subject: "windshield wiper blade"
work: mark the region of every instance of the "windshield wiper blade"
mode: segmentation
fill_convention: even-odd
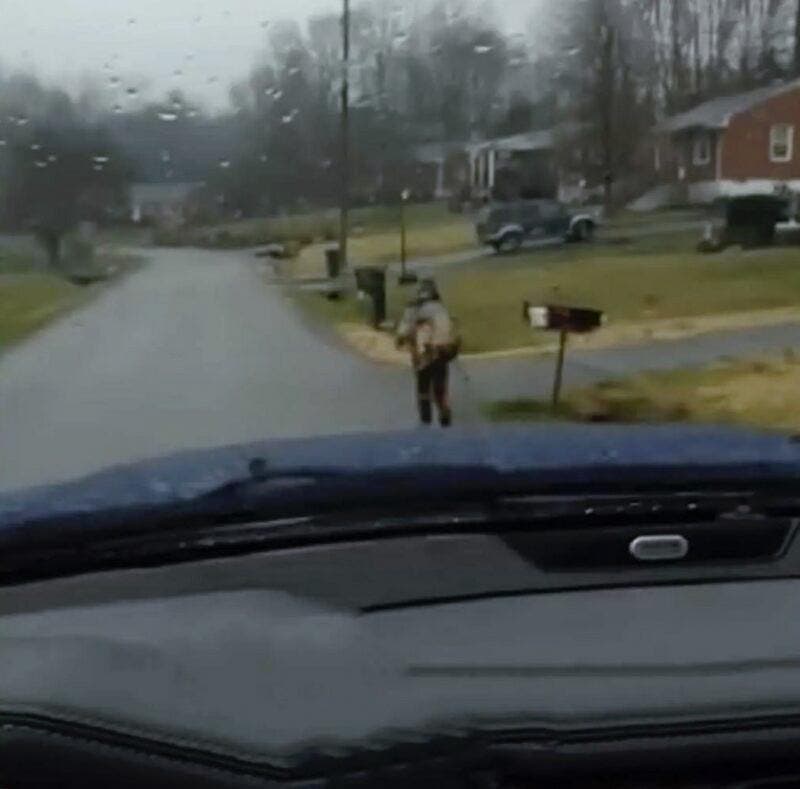
[[[271,470],[266,460],[262,458],[253,458],[248,465],[248,476],[231,480],[193,499],[194,502],[208,502],[229,500],[234,498],[253,499],[272,494],[279,488],[286,489],[313,486],[324,480],[341,479],[346,476],[343,472],[324,468],[294,468],[290,470]]]

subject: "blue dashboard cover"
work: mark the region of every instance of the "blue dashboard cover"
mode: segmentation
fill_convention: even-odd
[[[503,426],[469,431],[412,431],[396,433],[375,433],[292,440],[272,440],[208,450],[187,452],[109,469],[75,482],[20,491],[0,497],[0,529],[32,521],[119,508],[168,505],[190,500],[247,476],[251,460],[263,458],[269,471],[277,474],[312,468],[344,474],[367,475],[373,472],[392,471],[412,476],[420,468],[420,486],[427,484],[425,471],[434,468],[469,469],[499,475],[530,474],[533,481],[539,475],[576,482],[608,479],[646,469],[651,473],[681,475],[688,484],[710,471],[744,479],[777,475],[784,479],[800,477],[800,443],[787,436],[718,427],[690,426],[594,426],[565,424],[528,427]]]

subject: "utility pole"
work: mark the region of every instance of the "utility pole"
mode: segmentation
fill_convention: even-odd
[[[348,265],[349,203],[349,178],[350,162],[349,119],[349,72],[350,50],[350,0],[343,0],[342,29],[342,40],[343,44],[342,59],[341,112],[341,169],[340,204],[339,259],[341,270],[345,270]]]

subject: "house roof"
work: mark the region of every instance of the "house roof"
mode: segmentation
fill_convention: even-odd
[[[130,186],[130,200],[135,203],[174,203],[183,201],[193,192],[204,185],[200,182],[179,182],[175,183],[135,183]]]
[[[552,149],[555,145],[555,135],[552,129],[517,134],[500,138],[490,141],[491,145],[495,150],[504,151],[526,151],[547,150]]]
[[[466,151],[472,154],[487,150],[493,150],[503,152],[521,152],[555,149],[557,134],[571,133],[580,127],[576,124],[562,124],[556,128],[521,133],[508,136],[467,142],[442,142],[428,143],[416,146],[414,150],[417,161],[431,163],[443,162],[453,151]]]
[[[788,91],[800,88],[800,79],[795,81],[768,86],[743,93],[719,97],[705,102],[686,112],[668,118],[657,127],[658,131],[672,133],[690,129],[719,129],[726,128],[732,116],[746,111],[776,96]]]
[[[555,133],[553,129],[544,130],[521,133],[504,137],[494,138],[469,144],[467,148],[476,151],[491,149],[496,151],[513,152],[548,150],[555,147]]]

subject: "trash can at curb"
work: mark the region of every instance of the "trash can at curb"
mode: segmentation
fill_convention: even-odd
[[[386,275],[384,269],[376,267],[360,267],[355,270],[356,284],[358,290],[369,296],[372,302],[372,325],[377,329],[386,319]]]
[[[325,250],[327,273],[329,279],[336,279],[340,273],[340,252],[338,247],[330,247]]]

